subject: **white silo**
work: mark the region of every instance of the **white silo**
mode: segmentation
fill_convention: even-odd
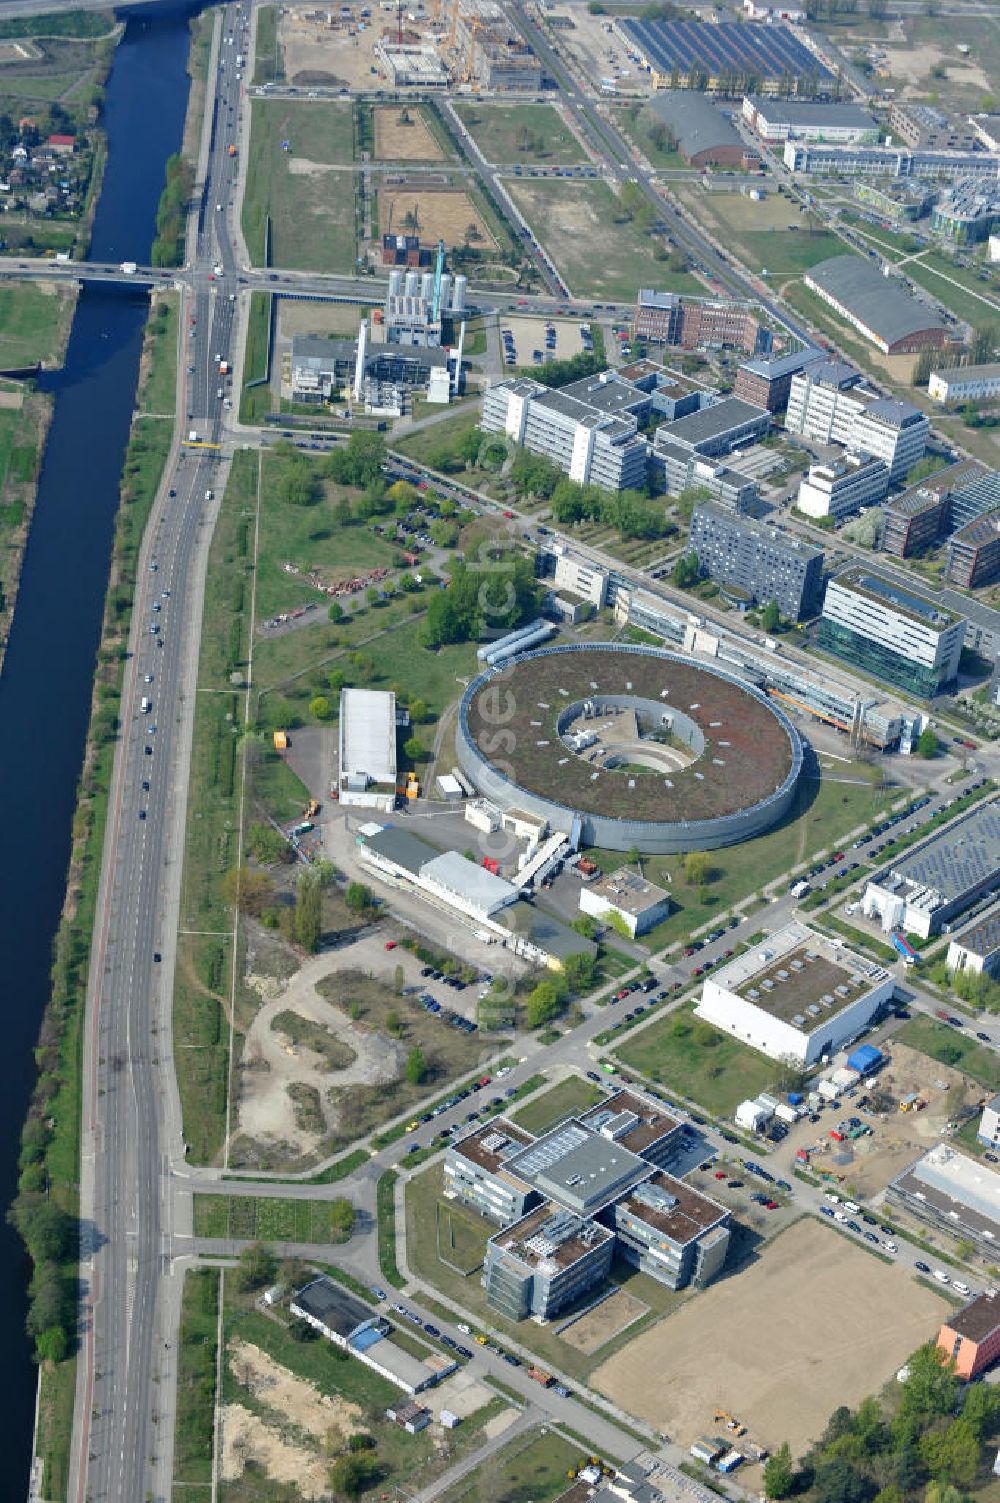
[[[464,311],[466,304],[467,277],[461,274],[455,275],[452,302],[452,311],[457,312]]]
[[[420,279],[420,275],[416,270],[411,270],[406,273],[405,282],[405,295],[409,297],[415,297],[419,294]]]
[[[390,271],[389,282],[389,296],[397,296],[402,293],[403,285],[403,272],[401,268],[396,268]]]
[[[443,273],[441,278],[439,311],[442,315],[449,310],[450,305],[449,300],[452,279],[449,273]]]

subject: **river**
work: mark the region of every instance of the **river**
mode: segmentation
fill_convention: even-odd
[[[33,1047],[47,997],[52,945],[63,902],[76,788],[82,763],[124,453],[134,401],[147,299],[139,290],[104,288],[81,292],[62,370],[43,379],[56,399],[0,689],[0,825],[4,858],[0,866],[0,1010],[4,1040],[0,1055],[0,1206],[7,1207],[15,1193],[19,1136],[34,1080]],[[166,158],[180,147],[188,94],[189,19],[201,6],[144,6],[130,16],[108,80],[104,123],[108,137],[108,162],[92,234],[91,255],[96,261],[149,261]],[[35,1373],[24,1327],[27,1266],[19,1241],[5,1223],[0,1228],[0,1338],[0,1409],[6,1442],[0,1454],[0,1497],[15,1500],[26,1498],[34,1411]]]

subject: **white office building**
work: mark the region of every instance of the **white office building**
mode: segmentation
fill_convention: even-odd
[[[997,396],[1000,392],[1000,363],[937,370],[931,374],[928,385],[928,394],[932,399],[945,403],[957,401],[977,401]]]
[[[965,634],[965,622],[961,617],[901,582],[856,565],[829,581],[825,595],[818,644],[870,675],[923,698],[931,698],[956,676]]]
[[[580,885],[579,907],[582,913],[604,920],[614,917],[625,927],[632,938],[644,934],[669,915],[671,900],[668,892],[643,878],[638,871],[627,867],[622,867],[591,884]]]
[[[832,360],[813,365],[792,378],[786,420],[786,429],[816,443],[841,445],[846,449],[883,460],[892,482],[900,481],[923,456],[929,431],[928,418],[909,403],[881,397],[874,389],[865,385],[859,373],[843,362]]]
[[[882,966],[853,952],[800,922],[793,922],[706,978],[696,1012],[699,1017],[770,1057],[808,1065],[833,1054],[864,1031],[893,995],[894,979]]]
[[[897,862],[868,881],[861,903],[866,917],[879,919],[886,933],[898,928],[925,938],[937,933],[983,897],[996,892],[1000,884],[1000,804],[995,800],[972,807],[967,813],[903,855]],[[970,952],[969,935],[967,931],[962,948],[967,956]],[[991,943],[996,943],[995,920]]]
[[[337,781],[339,800],[342,804],[366,806],[388,812],[394,808],[396,789],[396,706],[394,692],[345,688],[341,691],[338,748],[338,768]]]
[[[831,517],[837,522],[865,506],[881,502],[889,492],[889,470],[881,460],[848,453],[843,459],[833,463],[813,465],[800,483],[796,503],[798,510],[813,518]]]
[[[554,582],[556,591],[566,591],[582,599],[598,609],[604,605],[607,597],[608,578],[605,571],[589,560],[567,550],[564,545],[558,544],[553,546],[556,556],[555,563]]]
[[[866,111],[853,103],[831,103],[809,100],[792,100],[775,97],[745,96],[742,105],[742,117],[762,139],[768,142],[792,140],[847,144],[877,144],[879,135],[878,122]]]
[[[639,420],[650,412],[650,395],[609,372],[552,390],[529,378],[516,378],[495,383],[484,395],[481,425],[485,431],[505,434],[514,442],[546,457],[572,479],[581,484],[592,483],[612,491],[642,487],[647,479],[648,445],[638,432]]]

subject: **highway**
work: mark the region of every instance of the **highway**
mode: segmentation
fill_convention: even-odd
[[[190,737],[205,558],[214,512],[206,493],[221,491],[216,452],[181,446],[180,433],[193,426],[207,443],[220,440],[223,409],[218,397],[218,355],[229,355],[235,304],[212,267],[234,268],[225,214],[215,212],[215,202],[229,203],[235,165],[224,149],[229,111],[240,107],[234,68],[217,71],[216,127],[208,137],[208,167],[194,263],[186,280],[179,344],[178,426],[159,497],[143,545],[121,705],[122,732],[114,769],[89,987],[85,1043],[81,1219],[85,1232],[82,1260],[88,1312],[79,1367],[70,1498],[75,1501],[169,1498],[171,1446],[154,1442],[158,1385],[164,1375],[164,1275],[169,1269],[169,1198],[163,1194],[167,1150],[180,1151],[179,1120],[169,1047],[171,973],[166,958],[170,891],[180,878],[186,790],[185,739]],[[247,25],[248,7],[223,10],[223,29]],[[153,702],[149,714],[139,708],[144,695]]]

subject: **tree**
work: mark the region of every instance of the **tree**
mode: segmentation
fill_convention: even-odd
[[[331,707],[329,699],[324,695],[317,695],[310,700],[309,707],[310,714],[316,719],[320,721],[324,721],[330,719]]]
[[[563,966],[563,973],[569,990],[575,994],[580,995],[592,989],[595,981],[596,962],[593,956],[580,953],[567,956]]]
[[[975,1483],[979,1454],[979,1444],[974,1428],[965,1417],[956,1418],[944,1431],[929,1431],[919,1440],[918,1449],[934,1481],[949,1483],[958,1488],[969,1489]]]
[[[710,880],[712,870],[709,855],[703,851],[692,851],[686,855],[684,865],[685,880],[692,886],[700,886]]]
[[[412,736],[406,739],[403,746],[403,752],[409,762],[413,763],[420,761],[426,754],[425,748],[419,738]]]
[[[310,953],[315,953],[319,947],[322,922],[321,909],[321,882],[317,873],[311,868],[306,868],[299,875],[296,886],[294,918],[295,937],[300,946]]]
[[[376,1481],[381,1472],[377,1461],[369,1450],[344,1452],[335,1462],[330,1471],[330,1486],[334,1493],[350,1499],[356,1498]]]
[[[869,1503],[876,1489],[867,1476],[846,1460],[835,1458],[820,1464],[816,1469],[813,1490],[814,1503]]]
[[[286,862],[291,859],[291,850],[288,841],[282,832],[271,825],[261,822],[256,822],[249,827],[247,839],[247,847],[254,859],[262,863]]]
[[[347,1240],[353,1232],[355,1221],[355,1214],[354,1209],[350,1201],[343,1197],[338,1197],[330,1203],[330,1225],[342,1240]]]
[[[270,879],[266,873],[253,870],[245,865],[228,870],[221,880],[221,896],[225,905],[245,914],[257,916],[271,903],[273,896],[273,887]]]
[[[765,607],[761,614],[761,625],[763,630],[769,634],[774,633],[779,627],[781,620],[781,614],[777,601],[772,599]]]
[[[334,623],[338,623],[343,620],[345,614],[342,606],[337,601],[332,601],[328,608],[328,619]]]
[[[412,723],[422,723],[430,718],[427,702],[420,698],[414,698],[409,703],[408,707],[411,720]]]
[[[526,1020],[528,1028],[538,1028],[550,1021],[561,1011],[565,1000],[565,984],[554,978],[546,978],[536,984],[526,1001]]]
[[[794,1468],[789,1444],[785,1441],[770,1457],[764,1467],[763,1476],[764,1492],[769,1499],[780,1500],[787,1498],[792,1493],[794,1482]]]
[[[954,1412],[958,1397],[958,1383],[954,1376],[954,1364],[935,1343],[928,1343],[916,1350],[908,1361],[909,1373],[902,1387],[899,1415],[905,1420],[911,1420],[918,1426],[924,1427],[934,1420],[950,1416]]]
[[[427,1065],[423,1052],[418,1046],[414,1046],[408,1054],[405,1067],[405,1078],[411,1085],[418,1086],[422,1084],[427,1074]]]
[[[258,1241],[249,1244],[240,1255],[236,1271],[237,1286],[246,1293],[274,1282],[277,1270],[277,1259],[271,1248]]]
[[[570,927],[586,939],[593,940],[597,934],[598,926],[596,918],[588,914],[580,914],[571,921]]]
[[[352,913],[362,913],[371,905],[371,893],[369,888],[363,883],[356,881],[351,881],[345,891],[344,898],[345,904]]]
[[[701,572],[697,554],[692,551],[676,559],[671,575],[671,579],[674,585],[682,589],[689,589],[699,582]]]
[[[48,1328],[37,1337],[35,1347],[36,1358],[39,1362],[46,1361],[58,1363],[64,1359],[68,1348],[68,1339],[65,1329],[61,1326],[53,1326]]]
[[[928,725],[920,734],[917,741],[917,753],[922,759],[931,760],[938,755],[940,748],[939,740],[934,730]]]
[[[58,1262],[68,1253],[77,1222],[44,1194],[22,1194],[17,1196],[6,1218],[16,1229],[36,1265],[47,1261]]]

